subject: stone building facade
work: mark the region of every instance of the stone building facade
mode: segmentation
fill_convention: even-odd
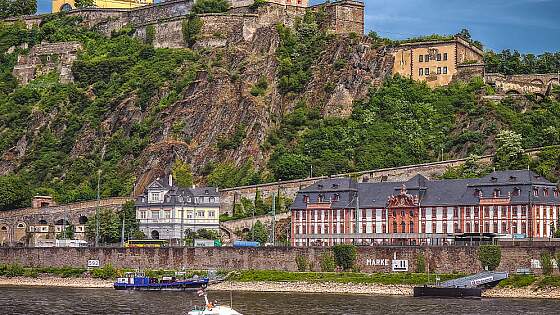
[[[94,0],[94,6],[98,8],[111,9],[128,9],[135,8],[155,3],[153,0]],[[51,12],[55,13],[63,11],[68,11],[76,8],[76,0],[52,0]]]
[[[14,77],[16,77],[20,84],[26,84],[37,77],[56,71],[60,74],[60,83],[68,83],[73,81],[73,76],[71,70],[72,62],[77,59],[77,53],[82,47],[80,43],[76,42],[62,42],[60,43],[42,43],[31,48],[28,55],[19,55],[17,63],[14,67],[13,72]]]
[[[419,81],[425,81],[428,85],[432,87],[448,85],[455,78],[464,77],[463,73],[471,73],[472,69],[479,70],[474,72],[474,76],[482,69],[481,77],[483,75],[484,63],[482,50],[463,38],[456,36],[454,39],[446,41],[438,41],[418,42],[402,44],[396,48],[393,53],[395,60],[393,68],[393,74],[398,74]]]
[[[365,245],[381,244],[400,245],[442,245],[475,239],[492,238],[550,238],[558,227],[558,218],[560,211],[560,192],[556,185],[530,171],[505,171],[493,173],[478,179],[446,180],[428,180],[420,174],[405,182],[358,183],[351,178],[329,179],[318,182],[298,192],[292,207],[292,246],[329,245],[352,242]]]
[[[173,180],[171,175],[167,178],[159,178],[152,182],[146,189],[144,193],[136,198],[136,217],[139,221],[141,231],[150,239],[162,239],[169,240],[173,243],[177,243],[188,230],[195,232],[201,229],[219,231],[219,210],[220,200],[218,190],[211,187],[187,188],[183,188],[173,185]]]

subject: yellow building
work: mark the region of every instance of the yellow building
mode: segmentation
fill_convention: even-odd
[[[431,87],[448,85],[453,79],[476,75],[483,75],[483,51],[469,42],[458,36],[451,40],[445,41],[437,41],[406,43],[401,45],[396,48],[393,54],[394,58],[393,74],[398,74],[419,81],[425,81]]]
[[[95,7],[100,8],[106,8],[129,9],[134,8],[150,4],[153,4],[154,0],[94,0]],[[67,11],[71,10],[75,8],[75,0],[52,0],[52,13],[63,11]]]

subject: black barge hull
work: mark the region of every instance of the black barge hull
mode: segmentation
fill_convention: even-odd
[[[482,292],[482,288],[458,288],[436,287],[414,287],[414,297],[434,297],[457,298],[481,298]]]

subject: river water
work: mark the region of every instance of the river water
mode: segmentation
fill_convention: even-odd
[[[291,315],[338,314],[433,314],[441,315],[452,314],[559,314],[560,300],[498,299],[467,300],[449,299],[417,299],[409,297],[350,295],[244,292],[232,292],[234,308],[245,315],[254,314],[287,314]],[[202,300],[194,293],[174,292],[145,292],[117,291],[110,289],[87,289],[31,287],[0,287],[0,314],[170,314],[186,314],[193,306],[202,304]],[[220,301],[224,304],[229,304],[230,292],[209,292],[209,299]]]

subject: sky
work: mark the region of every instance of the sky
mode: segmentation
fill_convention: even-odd
[[[560,51],[560,0],[404,0],[365,0],[366,6],[366,33],[372,30],[384,37],[395,39],[400,39],[433,34],[454,34],[465,28],[469,29],[473,38],[482,42],[486,48],[498,51],[505,49],[516,49],[523,53],[531,53],[538,54],[548,51]],[[38,0],[39,12],[50,12],[51,0]],[[325,0],[310,0],[314,4]]]

